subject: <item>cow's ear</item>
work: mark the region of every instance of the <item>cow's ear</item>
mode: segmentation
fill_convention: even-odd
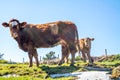
[[[80,42],[84,42],[85,39],[83,37],[81,40],[80,38]]]
[[[1,24],[5,27],[9,27],[9,24],[5,22],[4,22]]]
[[[95,38],[91,38],[91,41],[95,40],[93,39]]]
[[[20,23],[21,26],[23,26],[27,24],[27,22],[24,22]]]
[[[80,40],[84,41],[86,39],[83,38]]]

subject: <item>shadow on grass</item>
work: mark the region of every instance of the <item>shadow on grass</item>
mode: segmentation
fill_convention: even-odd
[[[59,66],[51,67],[43,65],[43,66],[38,67],[40,68],[48,74],[48,75],[52,74],[56,74],[69,73],[74,72],[78,70],[79,70],[80,67],[74,66]]]

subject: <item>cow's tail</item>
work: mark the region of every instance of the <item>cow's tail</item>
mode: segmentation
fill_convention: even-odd
[[[77,27],[76,28],[76,32],[75,30],[76,34],[76,39],[77,43],[76,43],[78,47],[79,56],[80,54],[80,48],[79,39]]]

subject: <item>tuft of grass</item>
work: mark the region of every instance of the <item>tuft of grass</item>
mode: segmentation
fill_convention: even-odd
[[[120,66],[117,67],[112,70],[112,74],[111,78],[116,78],[116,79],[120,77]]]

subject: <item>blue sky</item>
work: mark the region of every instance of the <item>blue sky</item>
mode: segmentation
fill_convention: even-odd
[[[120,36],[119,38],[120,30],[120,1],[118,0],[59,0],[61,1],[55,0],[10,0],[1,0],[0,3],[0,24],[3,22],[8,22],[10,19],[15,18],[19,20],[21,21],[19,22],[26,21],[27,23],[31,23],[35,24],[39,23],[39,24],[56,21],[63,20],[68,20],[74,22],[77,26],[79,34],[79,38],[90,37],[96,38],[95,39],[92,43],[91,55],[93,56],[97,56],[104,55],[106,49],[108,50],[108,54],[116,54],[120,53]],[[4,28],[1,24],[0,27],[0,53],[4,53],[4,54],[3,58],[9,60],[11,60],[10,59],[14,61],[21,62],[23,57],[24,57],[27,62],[28,60],[28,54],[19,49],[17,42],[11,37],[10,33],[8,28]],[[41,48],[37,49],[38,53],[39,56],[43,56],[51,51],[55,51],[57,57],[58,53],[61,57],[61,46],[56,46],[58,47],[50,48],[45,48],[47,49]]]

